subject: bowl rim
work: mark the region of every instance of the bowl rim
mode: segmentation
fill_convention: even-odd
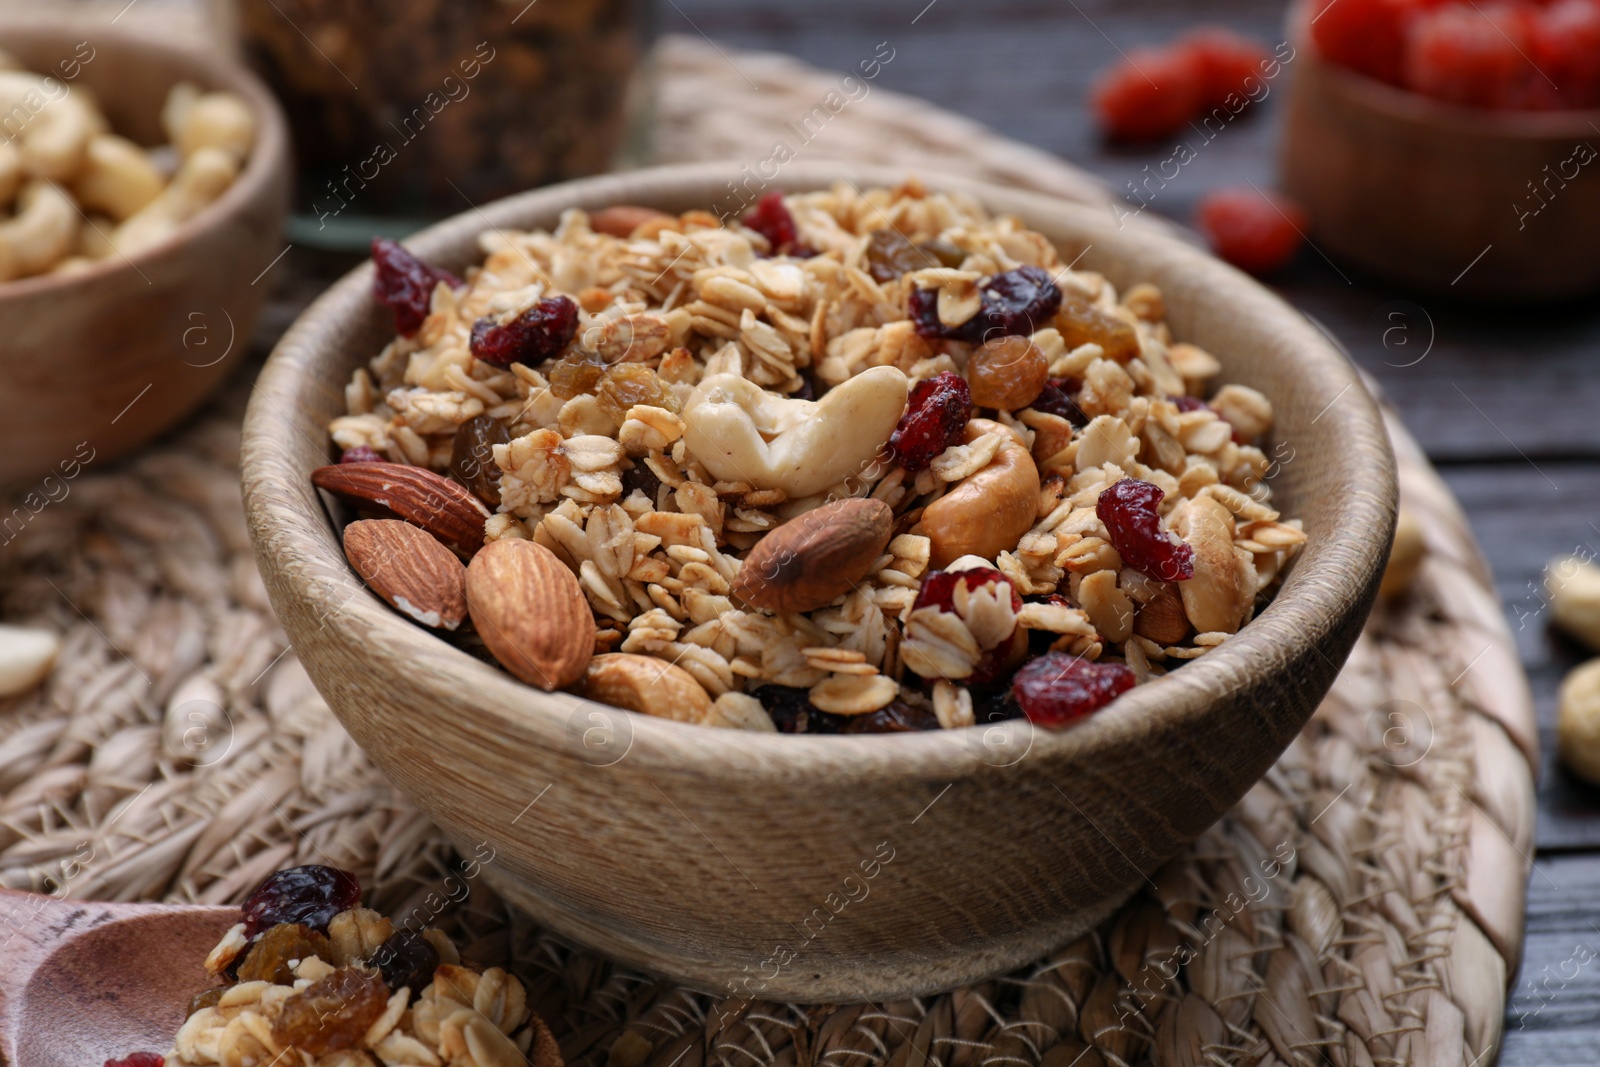
[[[243,169],[221,196],[157,242],[129,255],[117,254],[97,261],[82,270],[63,275],[47,273],[0,283],[0,299],[54,295],[81,286],[100,285],[119,273],[128,274],[173,252],[204,231],[214,229],[258,198],[262,189],[271,184],[276,173],[287,165],[289,140],[288,123],[274,96],[254,73],[241,63],[227,61],[212,52],[154,37],[150,31],[116,27],[90,26],[72,19],[13,14],[0,16],[0,45],[21,37],[44,46],[56,39],[84,39],[92,29],[94,44],[111,41],[116,48],[146,53],[152,66],[167,66],[175,60],[197,66],[204,72],[203,89],[232,91],[247,100],[257,121],[256,139]]]
[[[1600,126],[1600,109],[1526,110],[1477,108],[1440,101],[1352,70],[1325,58],[1310,34],[1312,0],[1291,0],[1285,15],[1286,29],[1299,61],[1314,65],[1342,96],[1393,121],[1479,139],[1537,142],[1590,138]]]
[[[1065,731],[1034,728],[1024,720],[887,736],[790,735],[716,729],[623,710],[631,737],[627,762],[644,773],[711,775],[724,780],[763,780],[785,765],[841,783],[891,775],[944,782],[963,780],[1009,765],[986,757],[995,744],[1014,745],[1058,765],[1102,749],[1181,728],[1264,677],[1263,671],[1321,654],[1319,641],[1369,604],[1387,555],[1398,505],[1397,471],[1380,412],[1356,369],[1308,320],[1252,278],[1153,228],[1142,228],[1137,240],[1159,243],[1163,254],[1210,274],[1216,284],[1274,318],[1273,327],[1313,367],[1330,410],[1348,391],[1357,394],[1337,415],[1378,446],[1367,457],[1353,449],[1364,489],[1340,497],[1337,528],[1352,533],[1352,549],[1339,553],[1336,537],[1321,552],[1304,555],[1274,601],[1228,641],[1174,672],[1125,692],[1099,713]],[[406,649],[409,685],[442,706],[468,692],[502,737],[527,736],[577,759],[584,759],[582,732],[567,729],[574,715],[620,711],[563,691],[545,693],[447,643],[394,612],[352,574],[318,491],[308,491],[310,474],[290,461],[287,443],[299,432],[283,413],[299,388],[297,359],[325,359],[318,333],[370,313],[371,262],[358,266],[322,294],[285,333],[256,382],[245,418],[241,461],[247,519],[257,558],[275,600],[284,560],[318,567],[317,580],[303,580],[291,591],[325,621],[333,612],[351,614],[355,629],[386,648]],[[517,217],[555,216],[573,201],[647,203],[695,190],[717,191],[738,175],[738,162],[673,165],[561,183],[476,207],[419,232],[405,243],[422,254],[501,228],[515,229]],[[1047,211],[1090,233],[1120,231],[1112,212],[919,168],[795,162],[784,168],[781,181],[789,193],[825,189],[837,181],[893,188],[913,173],[926,187],[970,194],[996,214]],[[1340,594],[1337,610],[1318,609],[1319,628],[1290,623],[1291,605],[1307,606],[1329,588]],[[313,504],[298,516],[276,511],[298,495]],[[294,529],[294,518],[310,519],[305,531]]]

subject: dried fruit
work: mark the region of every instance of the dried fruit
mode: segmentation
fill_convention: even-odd
[[[1087,343],[1098,344],[1106,357],[1123,364],[1140,355],[1141,350],[1138,335],[1134,326],[1108,311],[1091,302],[1084,296],[1074,290],[1065,294],[1054,323],[1069,350]]]
[[[846,734],[865,734],[922,731],[940,729],[940,724],[933,711],[897,700],[882,709],[861,715],[847,717],[839,732]]]
[[[419,930],[399,930],[390,936],[374,953],[370,963],[378,968],[387,986],[392,990],[407,988],[417,995],[430,984],[435,970],[442,961],[438,951]]]
[[[1012,411],[1029,406],[1044,388],[1048,375],[1048,362],[1043,352],[1026,337],[1008,336],[990,340],[971,354],[966,370],[973,406]]]
[[[1114,140],[1139,141],[1160,138],[1183,127],[1200,110],[1207,88],[1204,69],[1195,54],[1181,49],[1141,48],[1127,54],[1122,63],[1099,74],[1091,91],[1091,104],[1103,134]]]
[[[595,394],[599,408],[619,423],[633,405],[642,404],[665,409],[677,413],[683,407],[676,393],[649,367],[643,363],[618,363],[608,368],[601,377]]]
[[[345,554],[352,567],[373,591],[398,611],[422,625],[435,629],[456,630],[466,616],[465,567],[449,549],[423,530],[399,520],[360,520],[345,527],[343,540]]]
[[[932,257],[936,261],[927,265],[932,266],[936,265],[951,268],[960,268],[965,261],[968,253],[962,248],[941,239],[934,239],[920,244],[916,248]]]
[[[820,710],[810,703],[808,690],[776,685],[764,685],[754,690],[751,695],[755,696],[770,715],[778,731],[783,733],[836,734],[841,732],[851,717],[831,714]]]
[[[1411,13],[1421,5],[1411,0],[1317,0],[1310,25],[1312,39],[1324,57],[1337,64],[1392,84],[1399,84],[1402,78],[1404,25]]]
[[[352,873],[322,865],[305,865],[276,872],[261,883],[243,906],[245,936],[252,939],[269,927],[285,923],[299,923],[325,934],[328,922],[338,913],[360,905],[361,885]]]
[[[119,1058],[105,1060],[104,1067],[164,1067],[166,1061],[162,1055],[149,1052],[135,1052]]]
[[[424,263],[395,241],[384,238],[373,238],[371,252],[374,265],[374,298],[393,311],[396,331],[406,337],[414,336],[428,315],[434,291],[440,281],[457,288],[462,284],[461,280],[449,272]]]
[[[998,571],[990,568],[971,568],[960,572],[933,571],[923,578],[913,609],[932,606],[946,612],[957,612],[957,586],[964,586],[967,594],[1002,582],[1010,592],[1012,612],[1021,611],[1022,599],[1010,581]],[[1007,671],[1015,650],[1013,641],[1003,640],[984,652],[970,675],[961,680],[968,685],[981,685],[994,681]]]
[[[866,260],[869,272],[874,279],[880,282],[890,282],[906,273],[941,265],[939,259],[929,252],[911,243],[905,236],[891,225],[873,232],[869,239],[866,251]]]
[[[1253,187],[1215,189],[1202,199],[1196,214],[1196,223],[1220,258],[1252,274],[1261,275],[1277,270],[1292,260],[1303,242],[1303,230],[1307,224],[1305,212],[1291,201],[1278,196],[1265,194]]]
[[[976,344],[1008,335],[1028,335],[1048,325],[1062,303],[1062,291],[1048,271],[1031,265],[995,274],[981,286],[981,305],[977,314],[959,326],[946,326],[938,317],[936,289],[914,289],[910,295],[908,309],[918,334],[926,338],[958,340]]]
[[[1039,411],[1059,416],[1081,430],[1090,420],[1077,404],[1075,396],[1082,387],[1082,380],[1074,377],[1050,378],[1030,406]]]
[[[576,302],[562,294],[538,301],[510,322],[500,325],[490,318],[478,319],[473,326],[470,339],[471,352],[477,358],[498,367],[508,367],[514,363],[535,365],[560,355],[577,332],[579,310]]]
[[[263,980],[277,984],[291,984],[294,979],[294,967],[300,962],[313,956],[329,961],[333,959],[333,950],[329,939],[319,932],[299,922],[283,922],[269,928],[254,942],[237,969],[237,978],[241,981]]]
[[[1131,669],[1122,664],[1093,662],[1061,652],[1050,652],[1031,661],[1018,670],[1012,681],[1010,693],[1030,721],[1042,726],[1063,726],[1078,721],[1104,706],[1137,683]]]
[[[613,205],[594,212],[590,215],[590,227],[595,232],[628,239],[642,224],[660,219],[669,219],[673,217],[654,208],[633,205]]]
[[[1197,398],[1185,395],[1168,397],[1169,401],[1175,405],[1179,411],[1184,413],[1210,409],[1204,401]]]
[[[801,241],[797,225],[779,190],[774,190],[764,195],[757,203],[756,208],[742,219],[743,225],[761,234],[769,243],[773,255],[787,255],[799,258],[806,258],[816,254]]]
[[[563,401],[578,395],[592,395],[596,392],[607,368],[597,355],[583,351],[574,351],[568,353],[551,368],[548,376],[552,394]]]
[[[830,503],[799,515],[768,533],[749,551],[733,584],[733,595],[748,605],[770,611],[806,612],[823,607],[847,593],[864,578],[891,538],[894,514],[886,503],[872,498],[853,498]]]
[[[953,371],[942,371],[932,378],[920,381],[913,387],[906,409],[889,439],[889,446],[897,462],[903,469],[914,472],[926,469],[934,458],[961,438],[972,412],[971,392],[967,381]]]
[[[1188,32],[1174,46],[1190,54],[1199,65],[1201,86],[1200,109],[1228,106],[1254,97],[1251,83],[1262,84],[1261,76],[1271,63],[1266,46],[1258,40],[1242,36],[1225,27],[1205,26]]]
[[[191,997],[186,1008],[185,1018],[193,1015],[204,1008],[216,1006],[227,989],[227,986],[214,986],[198,992]]]
[[[503,423],[489,415],[481,413],[460,426],[453,441],[450,468],[451,475],[492,509],[501,503],[499,481],[501,472],[494,460],[493,445],[509,443],[511,437]]]
[[[277,1017],[271,1021],[272,1036],[279,1044],[317,1055],[357,1046],[369,1027],[385,1010],[390,994],[381,977],[353,968],[342,968],[284,1001]]]
[[[342,464],[359,463],[370,463],[385,462],[387,458],[368,446],[356,446],[343,450],[338,461]]]
[[[686,669],[658,658],[628,653],[608,653],[594,657],[574,690],[586,698],[627,710],[683,722],[701,722],[711,711],[711,700],[705,690]]]
[[[430,533],[463,558],[469,558],[482,546],[484,525],[490,515],[488,508],[471,492],[456,482],[424,468],[394,463],[353,463],[321,467],[311,473],[312,484],[330,492],[383,507],[395,516]]]
[[[523,681],[549,691],[565,687],[582,676],[592,655],[596,630],[593,615],[576,577],[551,550],[526,539],[503,539],[484,546],[467,567],[466,590],[469,612],[479,635],[500,664]]]
[[[1193,549],[1162,529],[1157,507],[1166,494],[1152,483],[1125,477],[1101,492],[1096,503],[1096,513],[1107,528],[1112,546],[1116,549],[1125,564],[1156,580],[1170,582],[1188,580],[1194,576]]]
[[[1600,3],[1595,0],[1557,0],[1529,14],[1531,39],[1530,60],[1556,84],[1558,106],[1581,109],[1600,108]],[[1538,78],[1534,85],[1549,85]]]

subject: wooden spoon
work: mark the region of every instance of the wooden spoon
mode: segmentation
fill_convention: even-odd
[[[99,1067],[107,1059],[142,1050],[164,1055],[184,1017],[191,995],[214,983],[205,973],[203,961],[224,933],[241,918],[237,907],[81,902],[0,889],[0,1063],[9,1067]]]

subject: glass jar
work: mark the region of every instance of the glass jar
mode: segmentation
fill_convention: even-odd
[[[301,230],[356,216],[451,214],[525,188],[611,169],[624,155],[636,155],[648,99],[646,54],[654,29],[650,0],[238,0],[238,15],[247,53],[275,88],[289,113],[301,172]]]

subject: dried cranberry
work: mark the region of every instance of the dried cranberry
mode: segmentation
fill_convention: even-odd
[[[373,954],[371,963],[378,968],[389,988],[394,991],[406,986],[417,995],[432,981],[434,972],[441,962],[439,953],[420,931],[400,930],[391,935]]]
[[[889,446],[896,460],[903,469],[912,472],[926,469],[934,458],[961,438],[972,412],[971,390],[965,379],[951,371],[942,371],[934,377],[918,382],[911,392],[906,410],[889,440]]]
[[[743,225],[766,238],[774,255],[789,255],[798,258],[807,258],[816,254],[801,241],[795,219],[784,202],[782,192],[775,190],[764,195],[758,202],[754,210],[742,218]]]
[[[923,578],[913,609],[934,606],[949,613],[955,610],[955,589],[958,583],[965,585],[969,593],[997,582],[1005,584],[1010,591],[1012,612],[1021,611],[1022,601],[1011,581],[998,571],[991,568],[973,568],[959,572],[933,571]],[[1003,640],[984,652],[970,675],[961,680],[969,685],[980,685],[996,681],[1004,674],[1011,660],[1015,635],[1011,639]]]
[[[1076,402],[1074,396],[1082,386],[1082,381],[1074,377],[1048,379],[1044,389],[1030,406],[1035,410],[1056,415],[1065,419],[1075,427],[1080,428],[1087,426],[1089,419]]]
[[[437,284],[442,281],[457,288],[463,283],[450,272],[423,263],[397,242],[384,238],[374,238],[370,249],[375,268],[373,293],[376,299],[393,311],[396,331],[408,338],[416,334],[429,312],[433,293]]]
[[[1175,405],[1179,411],[1184,413],[1208,409],[1208,405],[1203,401],[1197,398],[1185,395],[1168,397],[1169,401]]]
[[[1197,56],[1183,48],[1139,48],[1124,56],[1122,62],[1097,74],[1091,90],[1090,102],[1102,132],[1110,139],[1124,141],[1147,141],[1163,137],[1184,127],[1199,112],[1207,90],[1204,67]]]
[[[579,308],[568,296],[558,295],[541,300],[506,325],[497,325],[493,319],[483,318],[475,321],[470,338],[470,350],[475,357],[496,366],[508,367],[514,363],[537,364],[560,355],[577,332]]]
[[[268,877],[255,891],[243,906],[246,938],[254,938],[267,928],[284,923],[299,923],[326,935],[329,920],[336,915],[359,905],[361,894],[360,883],[353,874],[327,866],[307,865],[280,871]]]
[[[1217,189],[1207,194],[1199,204],[1195,218],[1197,226],[1207,237],[1213,250],[1220,258],[1251,274],[1263,275],[1283,267],[1293,259],[1304,240],[1303,232],[1308,223],[1305,210],[1282,196],[1265,193],[1253,187]]]
[[[918,334],[926,338],[956,340],[979,343],[1003,336],[1028,335],[1049,324],[1061,305],[1062,293],[1049,272],[1036,266],[1026,266],[994,275],[981,287],[981,308],[970,320],[956,327],[948,327],[940,321],[937,311],[937,290],[915,288],[909,296],[909,312]]]
[[[1154,579],[1170,582],[1188,580],[1194,576],[1193,548],[1161,529],[1157,506],[1164,497],[1164,492],[1152,483],[1125,477],[1101,492],[1096,503],[1096,513],[1108,530],[1111,542],[1126,564]]]
[[[842,731],[848,717],[825,712],[811,704],[807,689],[765,684],[750,694],[757,698],[768,712],[779,732],[789,733],[836,734]]]
[[[387,457],[367,446],[355,446],[342,451],[339,461],[340,464],[382,462],[387,462]]]
[[[1176,48],[1187,52],[1198,62],[1201,78],[1201,108],[1227,107],[1231,97],[1241,102],[1251,95],[1253,82],[1260,86],[1264,70],[1270,69],[1271,58],[1263,42],[1240,35],[1225,27],[1208,24],[1188,32],[1177,42]]]
[[[885,707],[866,714],[848,717],[840,732],[846,734],[861,734],[903,732],[915,732],[941,728],[937,717],[932,711],[897,700]]]
[[[1011,695],[1032,723],[1048,726],[1067,725],[1089,715],[1135,685],[1136,679],[1131,669],[1122,664],[1093,662],[1061,652],[1051,652],[1029,662],[1016,673],[1011,686]]]
[[[133,1052],[121,1058],[107,1059],[103,1067],[165,1067],[165,1058],[161,1055],[149,1052]]]

